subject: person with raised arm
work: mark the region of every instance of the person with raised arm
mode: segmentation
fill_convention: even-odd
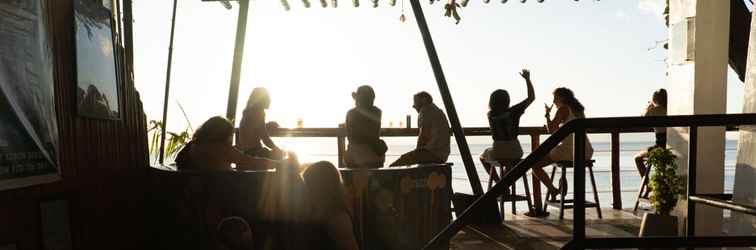
[[[518,139],[520,119],[529,105],[535,100],[535,92],[530,77],[530,73],[527,69],[523,69],[520,74],[525,81],[527,88],[527,98],[513,106],[510,106],[510,97],[507,91],[502,89],[498,89],[491,93],[489,100],[489,111],[487,116],[493,139],[493,145],[485,150],[480,156],[480,161],[489,174],[493,162],[504,160],[518,160],[523,156],[523,151],[520,143]]]

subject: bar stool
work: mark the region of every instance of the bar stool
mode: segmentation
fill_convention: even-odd
[[[552,185],[553,183],[557,167],[561,169],[561,175],[559,180],[560,200],[558,201],[554,201],[549,199],[551,193],[547,192],[546,206],[544,206],[544,211],[550,206],[558,207],[560,210],[559,219],[562,220],[564,216],[564,209],[574,209],[575,199],[565,199],[567,188],[566,169],[575,167],[573,161],[560,161],[555,163],[551,173]],[[597,212],[598,218],[602,219],[601,209],[600,208],[598,194],[594,174],[592,168],[596,160],[591,160],[584,162],[588,171],[592,187],[593,188],[594,202],[584,201],[584,208],[595,207]]]
[[[647,202],[651,202],[648,198],[650,191],[648,184],[649,184],[650,176],[649,176],[651,172],[652,166],[648,165],[647,160],[646,163],[646,168],[644,172],[636,199],[636,200],[633,211],[636,213],[639,207],[639,203],[642,201]]]
[[[499,198],[500,210],[503,216],[504,210],[504,202],[511,202],[512,214],[516,214],[516,202],[525,201],[527,202],[529,212],[533,212],[533,207],[531,201],[531,195],[527,176],[523,176],[522,180],[523,180],[525,191],[525,195],[517,195],[516,190],[516,182]],[[519,163],[522,159],[508,159],[504,160],[497,160],[496,162],[499,167],[498,174],[494,164],[489,170],[489,174],[488,191],[492,188],[494,181],[498,183],[500,180],[499,176],[502,176]]]

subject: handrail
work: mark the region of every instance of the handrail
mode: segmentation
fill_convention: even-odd
[[[516,180],[522,177],[536,162],[540,160],[568,135],[574,133],[575,145],[575,191],[576,195],[575,200],[580,200],[584,199],[584,182],[584,147],[586,130],[595,129],[615,129],[653,127],[689,127],[693,128],[691,137],[695,135],[698,127],[711,126],[750,125],[756,125],[756,114],[713,114],[711,115],[688,115],[645,117],[625,117],[576,119],[569,122],[559,129],[540,146],[508,172],[503,175],[500,182],[496,183],[492,188],[473,203],[454,221],[427,243],[424,249],[429,249],[443,240],[451,238],[466,225],[466,221],[481,205],[494,199]],[[573,234],[573,239],[568,246],[582,246],[587,243],[585,236],[584,221],[584,204],[576,201]],[[688,166],[695,169],[695,162]],[[689,189],[688,197],[694,195]],[[695,145],[691,150],[695,152]],[[694,179],[696,176],[688,176]],[[755,239],[752,244],[756,245]]]

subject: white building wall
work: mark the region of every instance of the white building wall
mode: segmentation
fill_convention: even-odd
[[[668,67],[668,88],[669,98],[668,111],[669,115],[721,114],[726,113],[726,99],[729,28],[729,1],[713,0],[670,0],[670,33]],[[725,132],[724,128],[706,128],[698,129],[697,182],[697,193],[722,193],[724,184],[724,162]],[[719,235],[722,231],[722,210],[698,205],[696,209],[696,235]],[[680,156],[678,163],[680,168],[679,172],[686,177],[688,168],[689,132],[688,128],[668,128],[668,143]],[[681,219],[681,229],[685,228],[686,208],[686,201],[680,201],[675,212]],[[692,20],[688,26],[688,20]]]
[[[752,126],[740,126],[740,132],[734,186],[734,198],[735,202],[756,206],[756,127]],[[744,92],[744,102],[743,113],[756,113],[756,15],[752,16],[751,32],[749,42],[748,55],[748,59]],[[729,231],[731,235],[756,235],[756,216],[745,215],[738,213],[732,213],[731,226]]]

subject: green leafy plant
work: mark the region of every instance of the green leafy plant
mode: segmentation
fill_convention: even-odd
[[[192,138],[193,129],[186,113],[181,104],[178,101],[177,103],[188,125],[182,132],[172,132],[166,131],[166,135],[165,155],[165,159],[174,159],[180,151]],[[163,121],[151,120],[149,122],[147,131],[149,139],[149,152],[155,163],[159,160],[161,133],[164,125]]]
[[[174,159],[182,148],[191,140],[191,136],[189,132],[188,126],[183,132],[166,132],[167,135],[165,147],[165,159]],[[154,163],[158,162],[160,150],[160,142],[161,132],[163,125],[162,121],[150,120],[148,129],[149,141],[149,150],[150,154],[155,161]]]
[[[676,157],[670,149],[666,148],[657,148],[649,151],[648,162],[649,166],[654,170],[650,178],[650,187],[653,191],[650,198],[652,205],[655,209],[657,214],[664,215],[670,215],[678,200],[678,196],[683,193],[683,186],[682,179],[676,172]]]

